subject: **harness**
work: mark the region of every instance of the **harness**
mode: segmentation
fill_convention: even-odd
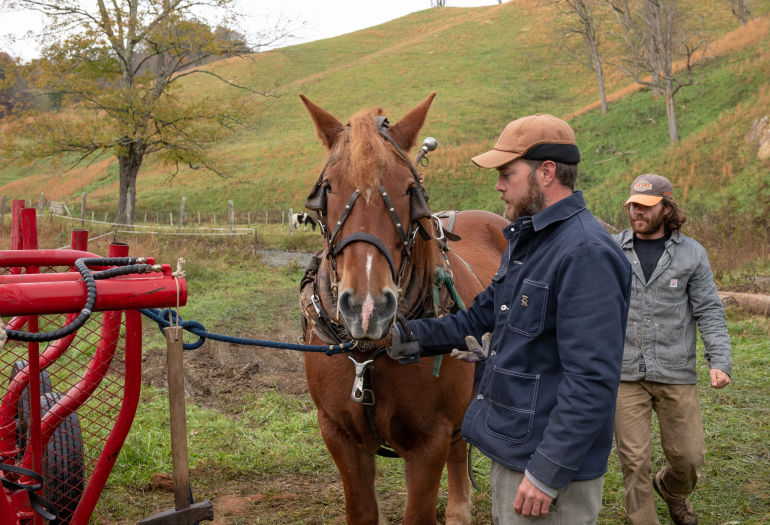
[[[349,198],[339,219],[330,231],[326,214],[326,202],[328,187],[324,182],[325,172],[335,159],[334,153],[330,156],[305,204],[306,208],[315,211],[318,215],[322,234],[326,241],[325,257],[329,260],[332,271],[331,280],[331,288],[333,297],[336,301],[338,280],[336,259],[346,246],[356,242],[366,242],[378,249],[388,261],[394,282],[399,292],[399,300],[403,297],[402,281],[418,232],[425,241],[432,237],[420,223],[420,219],[432,217],[427,203],[428,199],[419,174],[399,145],[393,140],[387,132],[389,124],[386,117],[376,117],[378,131],[381,137],[390,143],[409,168],[414,180],[414,185],[410,187],[410,216],[407,230],[398,216],[390,196],[382,185],[378,185],[378,192],[400,238],[402,256],[400,268],[396,269],[392,255],[382,241],[374,235],[366,232],[355,232],[338,240],[337,237],[361,193],[357,188]]]
[[[454,277],[446,254],[448,240],[457,241],[460,237],[444,229],[440,217],[432,215],[427,203],[428,199],[419,174],[404,152],[387,132],[388,120],[384,117],[376,117],[377,127],[380,136],[391,144],[410,170],[414,183],[410,188],[410,218],[406,229],[396,212],[391,197],[382,185],[377,185],[380,196],[400,239],[401,251],[401,265],[396,268],[392,254],[381,240],[368,232],[354,232],[338,240],[339,233],[362,192],[356,188],[349,198],[337,222],[330,229],[326,212],[326,202],[328,187],[324,181],[325,172],[335,159],[334,153],[329,157],[304,206],[317,213],[322,234],[326,241],[326,249],[313,257],[300,283],[300,304],[303,315],[303,334],[307,332],[309,322],[313,334],[326,343],[354,342],[341,322],[327,312],[320,297],[328,293],[329,305],[337,302],[338,273],[336,259],[346,246],[358,242],[365,242],[377,248],[388,262],[392,277],[398,291],[398,311],[395,319],[406,329],[406,320],[423,317],[438,317],[465,307],[454,287]],[[372,352],[364,362],[356,361],[351,348],[347,353],[355,368],[355,377],[350,399],[362,405],[370,429],[383,445],[376,453],[391,457],[398,457],[376,430],[374,411],[375,400],[371,370],[376,358],[386,351],[386,347],[357,343],[358,350]],[[418,276],[405,273],[411,262],[412,250],[418,233],[425,242],[433,238],[438,242],[443,256],[443,264],[434,270],[434,282],[423,283]],[[434,236],[423,225],[421,220],[426,218],[434,220],[438,234]],[[433,374],[438,377],[442,356],[435,356]],[[426,146],[419,153],[415,163],[419,163],[429,149],[435,148],[435,140],[431,147]],[[322,258],[328,259],[330,272],[321,265]]]

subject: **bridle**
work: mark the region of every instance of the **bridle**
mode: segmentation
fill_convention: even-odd
[[[326,206],[326,194],[329,186],[323,181],[326,171],[335,158],[334,153],[330,156],[305,204],[305,208],[315,211],[318,215],[322,235],[325,237],[327,248],[325,256],[330,261],[331,273],[330,279],[332,296],[336,300],[338,283],[337,258],[347,246],[357,242],[364,242],[372,245],[380,251],[388,262],[393,280],[397,287],[400,300],[403,296],[403,280],[406,269],[410,264],[412,251],[418,232],[424,240],[429,240],[432,236],[421,223],[421,219],[431,217],[431,213],[427,203],[428,198],[419,174],[404,152],[387,132],[389,123],[386,117],[376,116],[377,129],[381,137],[390,143],[409,168],[414,180],[414,185],[410,187],[410,217],[406,230],[395,209],[392,199],[381,183],[378,187],[378,191],[400,239],[401,251],[401,260],[400,267],[396,269],[393,257],[390,251],[380,239],[372,234],[364,232],[354,232],[340,239],[337,237],[361,193],[359,189],[355,189],[349,198],[338,220],[330,231],[327,219]]]

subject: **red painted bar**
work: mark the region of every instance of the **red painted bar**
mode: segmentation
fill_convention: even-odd
[[[71,248],[74,250],[80,250],[84,251],[87,250],[88,240],[88,230],[84,230],[74,229],[71,233]]]
[[[141,315],[136,311],[126,310],[125,359],[126,367],[123,403],[114,426],[97,461],[88,483],[70,523],[72,525],[83,525],[87,524],[108,477],[114,465],[134,419],[138,404],[141,387],[141,343],[142,339],[141,330]]]
[[[99,311],[169,307],[177,305],[177,283],[179,292],[178,305],[183,306],[187,302],[187,287],[185,279],[177,279],[170,275],[154,273],[144,277],[136,277],[128,276],[96,281],[97,298],[94,310]],[[61,281],[59,282],[29,282],[14,284],[7,283],[0,286],[0,315],[14,316],[78,312],[86,302],[86,285],[80,281]]]

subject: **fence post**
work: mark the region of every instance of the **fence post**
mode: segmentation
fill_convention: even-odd
[[[266,209],[265,214],[265,224],[269,223],[268,222],[268,212]]]
[[[186,197],[183,196],[181,200],[179,212],[178,217],[178,224],[177,229],[180,230],[183,226],[185,207]]]
[[[0,200],[0,226],[4,225],[4,217],[6,209],[6,195],[2,195],[2,197]]]
[[[45,197],[44,193],[41,192],[39,200],[38,209],[38,216],[42,216],[43,214],[45,202]]]
[[[254,233],[254,252],[255,256],[258,250],[258,237],[256,225],[255,224]]]
[[[217,224],[217,219],[215,211],[213,214],[213,225],[216,226]]]
[[[85,214],[87,198],[87,193],[83,191],[81,199],[81,228],[84,228],[85,224]]]
[[[170,226],[174,226],[173,219],[173,212],[171,212],[169,213],[170,219]]]
[[[293,208],[289,208],[289,216],[288,225],[289,235],[291,236],[293,233],[293,226],[292,222],[293,212]],[[283,221],[283,209],[282,211],[282,223]]]
[[[233,201],[229,199],[228,204],[228,212],[230,227],[230,231],[234,233],[234,208]]]
[[[104,218],[104,222],[107,222],[109,212],[105,212]]]
[[[199,210],[197,213],[198,223],[199,227],[201,223],[201,215]]]
[[[147,219],[147,212],[145,212],[144,215],[144,222],[146,225]]]
[[[250,219],[250,212],[247,212],[247,225],[250,225],[251,224]]]

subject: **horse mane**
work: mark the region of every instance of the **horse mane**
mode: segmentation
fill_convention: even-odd
[[[375,192],[365,190],[376,190],[382,179],[383,173],[395,168],[402,162],[393,153],[391,145],[381,138],[376,123],[376,117],[383,115],[383,110],[379,108],[360,111],[353,115],[345,127],[346,131],[344,139],[339,141],[333,154],[345,178],[353,187],[358,188],[368,201]]]

